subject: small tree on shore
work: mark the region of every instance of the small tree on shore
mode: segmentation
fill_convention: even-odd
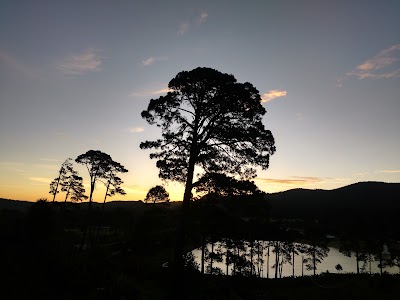
[[[341,272],[343,269],[341,265],[339,264],[338,263],[335,267],[335,269],[339,272]]]
[[[169,195],[169,194],[162,185],[157,185],[149,190],[144,201],[145,203],[149,202],[154,204],[157,203],[169,203],[170,200]]]

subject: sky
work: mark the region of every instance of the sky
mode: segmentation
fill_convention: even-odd
[[[250,82],[260,91],[267,113],[262,121],[274,135],[277,151],[271,158],[269,170],[258,170],[255,182],[264,192],[271,193],[296,188],[319,189],[333,189],[361,181],[400,182],[400,17],[400,0],[310,1],[267,0],[229,1],[219,0],[77,1],[35,1],[1,0],[0,5],[0,197],[33,201],[43,197],[51,198],[49,184],[66,158],[74,158],[90,149],[104,151],[130,171],[122,176],[126,196],[116,196],[110,200],[142,200],[150,188],[163,183],[173,200],[182,200],[184,186],[174,183],[164,183],[159,179],[155,161],[149,158],[150,151],[139,149],[140,142],[160,138],[160,129],[147,124],[140,115],[151,99],[167,93],[167,83],[181,71],[205,66],[234,75],[239,82]],[[100,183],[94,193],[94,201],[102,201],[104,190]],[[82,166],[76,166],[87,187],[89,174]]]

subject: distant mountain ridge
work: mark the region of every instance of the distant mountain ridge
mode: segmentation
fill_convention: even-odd
[[[272,207],[271,214],[275,216],[308,217],[332,217],[337,218],[342,216],[349,217],[365,217],[374,218],[397,217],[400,210],[400,183],[368,182],[360,182],[332,190],[320,190],[294,189],[282,192],[272,194],[268,194],[268,199]]]
[[[105,211],[109,210],[122,209],[130,211],[142,210],[147,205],[141,200],[116,200],[114,201],[106,202],[105,207]],[[23,212],[27,211],[35,201],[17,200],[8,199],[0,198],[0,210],[6,209],[7,210],[15,210]],[[92,202],[92,209],[96,210],[100,210],[103,204],[98,202]],[[169,206],[173,209],[178,206],[179,206],[181,202],[171,202]],[[75,203],[84,209],[88,206],[88,202]],[[61,205],[64,203],[61,201],[56,201],[57,205]]]
[[[324,190],[294,189],[282,192],[268,194],[267,198],[271,205],[271,216],[282,217],[339,217],[337,216],[364,217],[367,215],[371,218],[394,217],[398,218],[400,208],[400,183],[368,182],[360,182],[332,190]],[[144,204],[141,200],[135,201],[125,201],[118,200],[106,202],[106,210],[119,209],[134,210],[143,208]],[[0,209],[13,209],[22,211],[26,211],[34,202],[5,199],[0,199]],[[93,202],[93,209],[100,209],[101,203]],[[171,208],[179,207],[181,202],[171,202]],[[86,206],[87,202],[78,205]]]

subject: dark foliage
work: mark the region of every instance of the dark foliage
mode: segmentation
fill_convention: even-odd
[[[227,174],[238,174],[245,178],[255,177],[255,166],[260,166],[264,169],[268,168],[269,156],[275,152],[274,140],[271,132],[265,129],[261,118],[266,112],[261,103],[259,92],[249,83],[237,83],[233,75],[224,74],[209,68],[197,68],[191,71],[182,71],[175,78],[171,80],[168,86],[171,91],[167,95],[151,100],[147,109],[141,115],[151,124],[155,124],[162,128],[162,138],[155,141],[148,141],[140,144],[141,149],[154,149],[158,151],[149,156],[157,160],[157,166],[160,171],[159,176],[164,179],[186,182],[188,178],[190,165],[199,165],[207,172],[223,172]]]
[[[157,185],[149,190],[145,198],[144,202],[149,202],[154,204],[157,203],[166,203],[168,204],[170,200],[169,195],[169,194],[165,189],[163,186]]]

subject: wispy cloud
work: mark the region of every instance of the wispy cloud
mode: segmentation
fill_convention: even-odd
[[[295,185],[301,185],[324,182],[323,181],[323,179],[319,177],[306,177],[296,176],[292,176],[288,179],[278,179],[260,178],[256,178],[256,180],[268,183],[280,184]]]
[[[356,177],[364,177],[370,174],[367,172],[360,172],[353,175]]]
[[[25,188],[25,186],[21,185],[0,185],[0,187],[7,188],[11,188],[9,189],[14,188]]]
[[[197,23],[204,23],[207,19],[209,15],[208,14],[206,11],[202,11],[198,17],[197,21],[199,22]]]
[[[142,65],[145,66],[149,66],[154,64],[158,62],[167,60],[167,58],[165,57],[150,57],[147,59],[142,61]]]
[[[156,60],[154,57],[151,57],[147,59],[142,61],[142,65],[147,66],[154,64]]]
[[[129,132],[133,133],[137,133],[144,132],[144,128],[142,127],[133,127],[128,129],[129,131]]]
[[[49,183],[53,180],[52,179],[40,177],[29,177],[28,180],[42,183],[51,184]]]
[[[59,165],[55,165],[43,164],[35,164],[34,167],[42,169],[51,170],[57,170],[61,167]]]
[[[208,12],[203,10],[199,13],[198,13],[196,17],[191,20],[188,21],[188,20],[181,22],[178,29],[178,35],[184,35],[195,25],[199,26],[200,25],[204,23],[205,23],[208,18],[209,15]]]
[[[100,51],[96,49],[89,49],[81,53],[76,54],[66,58],[57,64],[56,67],[58,70],[67,75],[82,75],[89,72],[96,72],[101,71],[101,66],[103,62],[102,58],[99,53]]]
[[[338,177],[331,179],[335,182],[344,183],[350,182],[354,179],[353,178],[343,177]]]
[[[186,22],[181,22],[178,30],[178,35],[183,35],[187,33],[190,27],[190,23]]]
[[[274,99],[279,97],[283,97],[287,95],[287,91],[283,90],[269,90],[269,91],[261,96],[262,101],[263,103],[268,102]]]
[[[129,96],[132,97],[136,97],[151,96],[155,96],[165,94],[169,92],[170,90],[166,84],[161,87],[153,89],[147,90],[143,90],[136,92],[131,93]]]
[[[0,52],[0,63],[2,63],[13,69],[18,72],[27,77],[29,77],[35,79],[39,78],[40,79],[41,77],[38,73],[34,71],[29,67],[15,58],[11,55],[5,52]]]
[[[390,47],[379,52],[378,54],[371,58],[366,60],[351,71],[345,74],[344,76],[337,79],[337,86],[342,86],[342,82],[346,79],[351,78],[364,79],[369,78],[373,78],[377,79],[382,78],[391,78],[400,77],[400,44],[397,44]]]
[[[400,170],[380,170],[382,171],[378,171],[378,173],[400,173]]]
[[[41,158],[38,160],[42,161],[51,162],[61,162],[61,160],[52,158]]]

